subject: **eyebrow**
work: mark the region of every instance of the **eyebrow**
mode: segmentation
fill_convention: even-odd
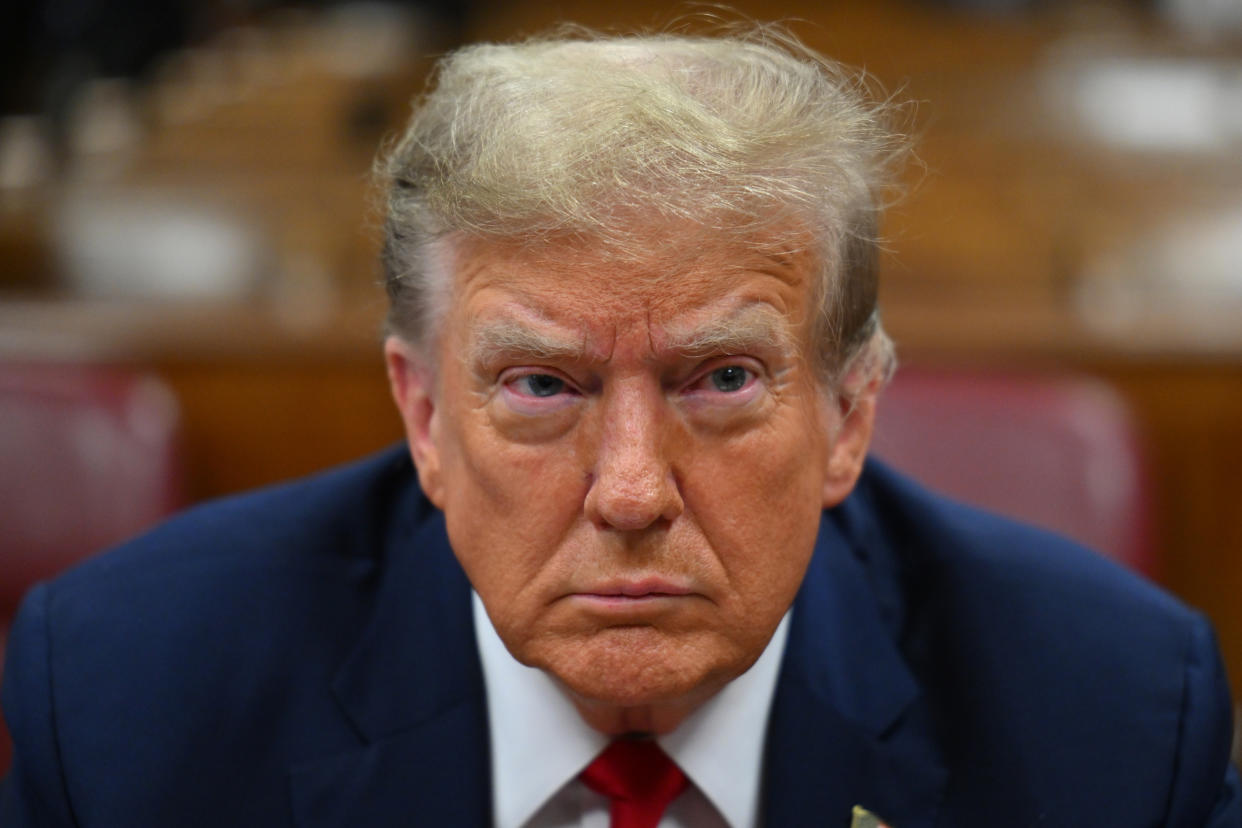
[[[585,354],[585,347],[583,342],[551,333],[537,330],[522,322],[515,320],[504,319],[487,322],[481,325],[472,332],[472,341],[468,356],[474,364],[486,364],[502,356],[534,358],[540,360],[581,360]]]
[[[753,302],[702,324],[669,328],[662,340],[662,350],[677,352],[690,357],[746,353],[775,348],[788,351],[794,347],[788,321],[782,313],[766,302]],[[472,341],[467,356],[474,365],[485,365],[502,358],[528,358],[536,360],[562,360],[581,361],[587,358],[586,341],[534,328],[525,322],[513,319],[497,319],[479,325],[472,333]]]
[[[754,302],[740,307],[721,317],[714,318],[701,325],[683,329],[673,328],[668,332],[667,347],[691,356],[706,356],[716,354],[736,354],[775,348],[788,351],[793,345],[788,319],[773,306],[765,302]]]

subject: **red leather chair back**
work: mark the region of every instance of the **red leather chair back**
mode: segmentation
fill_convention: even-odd
[[[0,364],[0,665],[6,631],[22,595],[33,585],[78,561],[145,528],[182,505],[178,450],[179,412],[170,391],[152,377],[101,367],[54,364]],[[0,775],[8,766],[9,744],[0,728]]]
[[[1123,400],[1105,383],[1084,377],[902,369],[879,401],[873,452],[932,488],[990,510],[1056,530],[1154,579],[1161,575],[1152,535],[1150,486],[1135,427]]]

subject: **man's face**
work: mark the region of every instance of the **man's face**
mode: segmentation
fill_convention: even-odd
[[[845,418],[817,381],[808,340],[814,313],[809,301],[812,260],[809,255],[766,256],[738,247],[708,248],[691,262],[621,265],[581,251],[524,252],[512,247],[476,245],[457,252],[452,300],[442,331],[434,386],[403,343],[389,340],[389,369],[425,492],[445,513],[451,545],[505,644],[517,659],[558,677],[581,704],[620,708],[667,705],[692,708],[754,663],[799,588],[817,534],[821,509],[842,499],[853,484],[869,430],[869,412]]]

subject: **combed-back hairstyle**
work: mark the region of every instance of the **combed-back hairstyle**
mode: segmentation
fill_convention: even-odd
[[[576,243],[624,260],[652,259],[653,228],[692,227],[725,240],[785,253],[811,247],[820,266],[815,298],[819,308],[815,355],[831,387],[864,384],[891,371],[893,353],[876,315],[876,216],[892,162],[903,146],[886,125],[886,105],[872,101],[863,82],[772,26],[716,37],[674,35],[602,36],[575,28],[509,45],[480,44],[463,48],[440,60],[433,89],[419,103],[405,133],[377,163],[387,199],[383,261],[390,303],[388,330],[423,348],[435,340],[451,277],[438,243],[455,237],[533,244]]]

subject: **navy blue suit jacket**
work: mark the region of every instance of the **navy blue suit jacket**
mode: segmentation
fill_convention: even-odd
[[[487,721],[466,580],[447,543],[442,516],[419,494],[409,459],[399,448],[324,476],[195,509],[135,541],[32,591],[12,631],[2,700],[16,747],[15,767],[0,796],[2,826],[263,826],[484,826],[490,815]],[[1231,704],[1212,634],[1202,618],[1148,584],[1059,539],[938,499],[873,462],[847,502],[825,513],[817,547],[797,601],[770,722],[764,767],[763,810],[766,826],[846,826],[859,803],[896,826],[1242,826],[1237,774],[1228,767]]]

